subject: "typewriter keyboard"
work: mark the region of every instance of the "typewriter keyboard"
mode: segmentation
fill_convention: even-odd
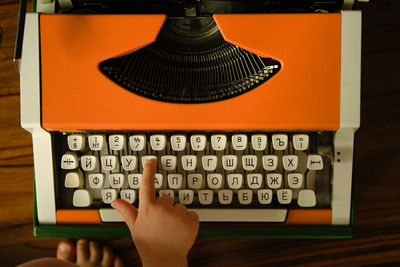
[[[157,161],[157,171],[155,177],[156,196],[168,194],[177,202],[184,204],[190,209],[214,212],[225,210],[330,208],[332,171],[332,132],[219,132],[92,132],[54,133],[56,143],[62,145],[56,147],[56,167],[57,209],[110,209],[110,203],[117,198],[121,198],[137,206],[139,199],[138,195],[141,175],[145,162],[154,157]]]

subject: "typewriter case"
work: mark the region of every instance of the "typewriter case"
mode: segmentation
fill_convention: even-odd
[[[213,102],[197,103],[183,103],[165,102],[135,94],[117,84],[102,73],[98,67],[101,62],[108,59],[123,56],[138,50],[154,42],[166,19],[166,15],[119,15],[27,14],[25,30],[24,51],[20,75],[25,74],[21,88],[28,83],[34,84],[35,92],[20,92],[25,107],[27,99],[31,99],[32,114],[22,111],[24,127],[34,130],[36,122],[44,132],[60,131],[133,130],[202,130],[331,131],[352,135],[359,122],[357,108],[351,107],[352,99],[359,97],[356,78],[349,77],[345,71],[358,64],[359,58],[345,55],[344,47],[353,46],[350,50],[357,51],[360,39],[353,39],[349,36],[358,31],[359,24],[344,28],[343,23],[350,24],[354,19],[352,12],[320,14],[215,14],[213,18],[225,41],[261,57],[276,59],[280,64],[280,70],[267,81],[238,96]],[[344,212],[349,214],[347,223],[331,224],[335,215],[330,211],[315,215],[316,225],[303,225],[299,219],[290,225],[267,223],[202,223],[199,232],[199,236],[220,237],[351,237],[352,216],[349,205]],[[38,188],[38,180],[35,180],[35,207],[34,230],[36,236],[105,237],[118,237],[131,235],[126,226],[121,224],[83,225],[51,225],[37,222],[36,200],[40,204],[44,188]],[[351,180],[346,182],[347,189],[345,198],[349,200],[351,193]],[[39,182],[54,188],[54,182],[48,178]],[[45,154],[45,148],[34,155]],[[35,171],[41,167],[35,165]],[[51,149],[51,142],[46,148]],[[352,152],[347,156],[352,158]]]

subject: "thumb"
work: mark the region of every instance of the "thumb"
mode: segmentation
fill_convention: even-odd
[[[138,213],[137,208],[132,205],[126,201],[121,199],[115,199],[111,204],[111,206],[115,209],[121,214],[129,228],[132,234],[133,227],[135,223]]]

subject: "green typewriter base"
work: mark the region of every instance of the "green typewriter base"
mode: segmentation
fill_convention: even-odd
[[[228,225],[220,226],[207,226],[201,225],[199,231],[198,237],[202,238],[206,237],[235,238],[322,238],[352,238],[352,227],[346,226],[246,226],[236,225],[232,226]],[[34,224],[34,235],[38,237],[51,237],[90,238],[111,238],[130,237],[129,229],[124,225],[107,226],[99,225],[40,225]]]

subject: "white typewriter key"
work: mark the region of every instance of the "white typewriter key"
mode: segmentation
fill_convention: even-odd
[[[270,189],[261,189],[257,191],[258,202],[261,204],[265,204],[263,205],[269,204],[271,203],[273,196],[273,191]]]
[[[183,177],[182,174],[168,174],[167,178],[168,182],[168,187],[172,189],[178,189],[182,188],[183,181]]]
[[[204,170],[207,171],[214,171],[216,169],[217,163],[217,156],[213,155],[205,155],[207,156],[202,156],[202,165]]]
[[[243,175],[241,174],[229,174],[228,173],[227,178],[228,187],[232,189],[238,189],[242,187],[243,185]]]
[[[283,158],[283,165],[284,169],[289,171],[296,170],[298,165],[298,156],[296,155],[284,155]]]
[[[183,169],[186,171],[190,171],[195,169],[197,164],[197,157],[193,155],[186,155],[181,157],[182,165]]]
[[[118,189],[123,187],[125,182],[125,175],[121,173],[113,173],[109,175],[109,181],[111,188],[115,188]]]
[[[136,174],[128,174],[128,183],[130,188],[135,189],[139,189],[140,185],[141,176],[143,176],[139,173],[134,173]]]
[[[83,189],[79,189],[75,191],[73,195],[73,206],[76,207],[89,207],[92,203],[92,196],[90,191]]]
[[[143,135],[133,135],[129,137],[130,148],[134,151],[141,151],[144,149],[146,142],[146,137]]]
[[[238,197],[239,203],[243,205],[247,205],[251,203],[252,202],[252,198],[253,194],[252,190],[248,189],[238,190]]]
[[[162,187],[163,183],[163,175],[159,173],[156,173],[155,176],[154,185],[156,189],[158,189]]]
[[[119,164],[117,156],[111,155],[107,155],[105,156],[101,156],[101,163],[103,170],[108,171],[113,171],[119,169]]]
[[[295,134],[297,135],[293,135],[293,139],[294,149],[300,151],[307,150],[309,145],[309,137],[308,135],[300,134]]]
[[[120,193],[120,198],[132,204],[136,201],[136,191],[131,189],[122,189]]]
[[[127,171],[131,171],[135,169],[137,164],[137,157],[132,155],[126,155],[121,157],[122,166],[123,170]]]
[[[94,170],[97,166],[97,157],[93,155],[85,155],[81,157],[81,166],[84,171],[94,171]]]
[[[169,189],[165,189],[163,190],[159,190],[159,197],[163,196],[164,195],[169,195],[173,200],[174,198],[174,191]]]
[[[99,151],[103,149],[105,141],[105,135],[89,135],[88,138],[89,148],[94,151]]]
[[[67,188],[82,188],[84,184],[84,180],[81,172],[79,171],[77,172],[70,172],[66,174],[65,178],[65,182],[64,186]]]
[[[104,185],[104,174],[100,173],[97,173],[93,174],[89,174],[88,176],[89,184],[90,188],[97,189],[102,188]]]
[[[322,170],[323,168],[323,161],[321,155],[308,155],[307,162],[307,168],[310,170]]]
[[[262,135],[258,134],[259,135],[253,135],[251,136],[251,140],[252,146],[255,151],[262,151],[266,149],[267,143],[267,137],[266,135]]]
[[[211,142],[213,150],[217,151],[221,151],[225,149],[226,148],[227,136],[225,135],[212,135],[211,138]]]
[[[109,146],[111,150],[122,150],[125,146],[125,136],[123,135],[110,135],[109,138]]]
[[[288,136],[284,134],[274,134],[276,135],[272,135],[272,140],[273,148],[276,150],[285,150],[287,148],[288,142]]]
[[[299,191],[298,200],[298,205],[301,207],[314,207],[316,204],[316,197],[314,191],[309,189],[307,189]]]
[[[254,173],[250,174],[247,174],[247,182],[248,188],[253,189],[258,189],[262,187],[262,182],[263,178],[262,174]]]
[[[166,145],[166,136],[164,135],[152,135],[151,134],[150,139],[151,148],[156,151],[160,151],[165,149]]]
[[[245,150],[247,146],[247,135],[239,134],[235,134],[237,135],[232,135],[232,145],[235,151],[236,150]]]
[[[61,163],[61,168],[63,169],[70,170],[78,168],[78,159],[77,155],[73,152],[67,152],[62,156]]]
[[[146,156],[142,156],[142,167],[144,168],[145,165],[148,160],[153,159],[157,160],[157,156],[152,155],[148,155]]]
[[[115,189],[104,189],[101,191],[102,197],[102,199],[105,204],[111,204],[117,197],[117,190]]]
[[[211,190],[200,190],[199,192],[198,190],[198,195],[199,203],[203,205],[208,205],[212,203],[213,201],[213,191]]]
[[[200,174],[194,173],[196,174],[188,174],[187,178],[188,186],[189,188],[194,189],[200,189],[202,187],[203,183],[203,176]]]
[[[277,189],[277,194],[278,200],[280,204],[290,204],[292,200],[292,190],[288,189],[279,189],[278,191]]]
[[[194,197],[194,191],[192,190],[187,189],[183,190],[180,190],[179,193],[179,201],[181,204],[188,205],[192,204]]]
[[[277,189],[281,187],[282,185],[282,175],[277,173],[270,173],[272,174],[267,174],[266,181],[267,184],[269,188],[273,189]]]
[[[80,151],[84,150],[85,146],[85,142],[86,138],[85,135],[81,134],[72,134],[67,137],[67,141],[69,149],[73,151]]]
[[[192,149],[195,151],[200,151],[204,150],[206,143],[206,136],[204,135],[192,135],[190,140]]]
[[[228,189],[218,190],[218,199],[220,204],[226,205],[231,204],[233,197],[233,191]]]
[[[170,139],[171,143],[172,150],[177,151],[181,151],[185,149],[186,147],[186,136],[184,135],[172,135]]]
[[[245,155],[243,156],[242,157],[242,165],[244,170],[251,171],[256,169],[257,165],[257,156],[253,155]]]
[[[175,169],[177,165],[177,157],[173,155],[166,155],[161,157],[161,164],[163,169],[167,171],[170,171],[175,170]]]
[[[226,155],[222,156],[222,164],[224,169],[228,171],[231,170],[235,170],[237,165],[237,156],[235,155]]]
[[[288,183],[289,187],[294,189],[301,188],[303,184],[303,175],[300,173],[290,173],[287,175]]]
[[[212,173],[214,174],[207,174],[207,184],[209,188],[214,189],[220,189],[222,187],[223,183],[223,179],[222,175],[217,173]]]
[[[265,170],[270,171],[276,170],[278,165],[278,157],[274,155],[266,155],[262,157],[263,167]]]

